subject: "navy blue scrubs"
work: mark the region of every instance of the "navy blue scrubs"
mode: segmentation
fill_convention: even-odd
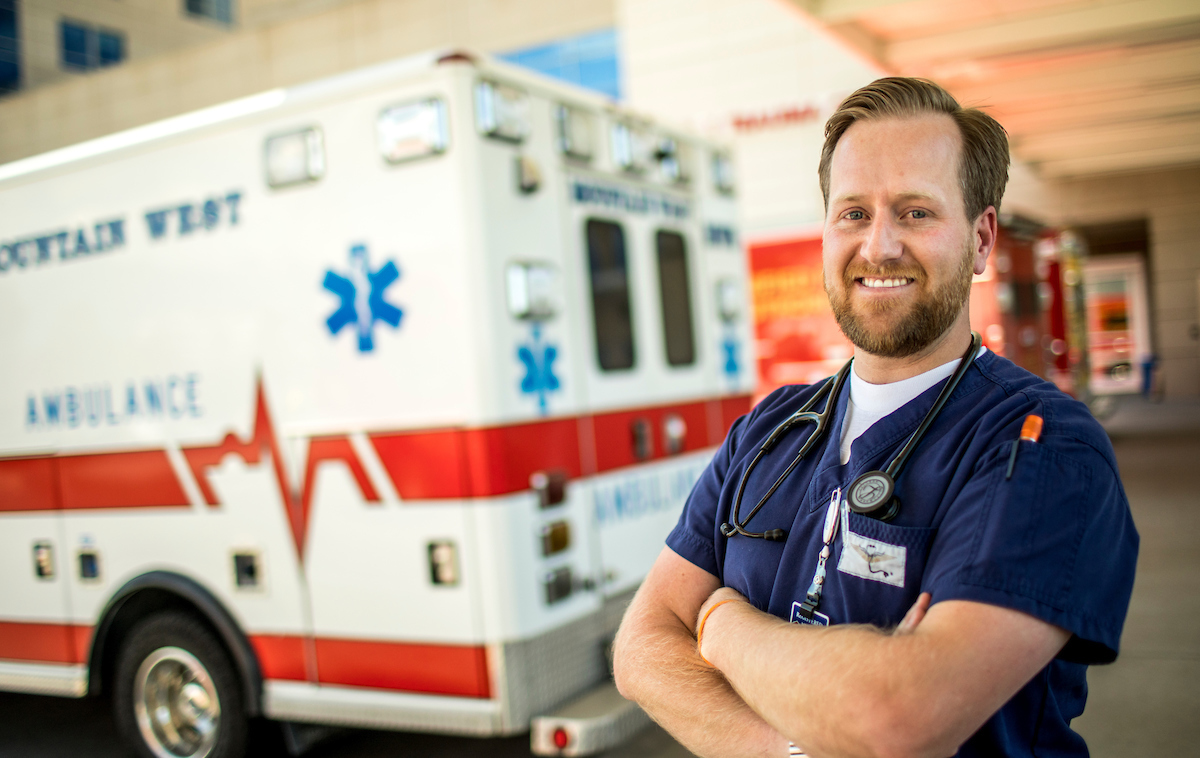
[[[958,756],[1087,756],[1087,747],[1068,724],[1084,710],[1087,665],[1114,661],[1132,590],[1138,540],[1108,437],[1083,404],[1007,360],[988,351],[970,368],[895,482],[902,510],[889,524],[850,513],[848,544],[835,537],[819,609],[832,624],[865,623],[886,627],[897,625],[921,592],[931,592],[933,601],[970,600],[1020,610],[1073,633],[1063,651],[961,747]],[[849,386],[837,398],[826,441],[818,444],[746,527],[750,531],[785,528],[784,542],[722,535],[719,526],[732,518],[732,498],[743,472],[767,435],[815,392],[817,385],[782,387],[736,423],[693,491],[667,543],[675,552],[746,596],[757,608],[785,619],[794,619],[793,607],[804,601],[822,547],[822,526],[833,489],[845,489],[864,471],[883,469],[923,419],[945,382],[939,383],[870,428],[853,443],[850,462],[841,466],[838,451]],[[765,456],[750,476],[740,509],[743,519],[791,462],[813,425],[796,426]],[[1039,442],[1021,441],[1011,478],[1006,478],[1012,445],[1029,413],[1044,418]]]

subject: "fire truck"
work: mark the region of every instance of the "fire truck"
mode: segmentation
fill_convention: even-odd
[[[431,53],[239,100],[0,166],[0,580],[0,689],[75,697],[109,693],[121,732],[147,756],[233,756],[244,750],[249,720],[485,735],[531,732],[535,753],[584,754],[611,745],[642,722],[612,687],[605,653],[629,599],[657,555],[692,485],[757,385],[747,267],[737,236],[732,167],[728,152],[619,108],[604,98],[479,56]]]

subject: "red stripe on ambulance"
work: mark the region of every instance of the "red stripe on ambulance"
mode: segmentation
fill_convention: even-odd
[[[142,451],[65,456],[57,458],[62,508],[69,509],[188,506],[189,502],[164,450],[146,450]]]
[[[485,647],[418,644],[318,638],[315,643],[319,679],[322,684],[355,686],[477,698],[490,698],[490,690]]]
[[[40,511],[44,510],[155,507],[185,507],[190,504],[163,449],[107,453],[0,460],[0,511]]]
[[[317,677],[308,671],[305,661],[306,640],[301,636],[278,635],[252,635],[249,640],[258,658],[264,679],[318,682],[327,685],[351,686],[478,698],[490,698],[490,681],[485,647],[460,645],[440,645],[383,641],[319,638],[314,641]]]
[[[50,663],[77,664],[86,663],[91,643],[92,629],[91,625],[77,625],[0,621],[0,658],[14,660]]]
[[[37,511],[58,509],[58,498],[56,490],[57,474],[57,459],[48,457],[0,460],[0,511]]]
[[[744,396],[611,412],[588,417],[559,419],[472,429],[441,429],[368,435],[398,495],[405,500],[452,499],[506,495],[528,489],[531,473],[560,470],[572,477],[603,472],[717,444],[736,418],[750,409],[750,396]],[[148,507],[186,507],[189,502],[164,450],[140,451],[0,460],[0,511]],[[244,441],[231,432],[217,445],[186,447],[182,451],[206,504],[215,507],[221,504],[208,478],[208,470],[230,454],[237,455],[248,465],[262,464],[264,454],[270,454],[275,479],[288,517],[298,555],[302,556],[318,465],[328,460],[345,462],[367,503],[381,500],[347,435],[311,438],[302,491],[294,493],[288,482],[261,381],[256,390],[255,422],[252,436]],[[683,420],[686,430],[680,450],[667,452],[662,434],[666,419],[673,415]],[[641,419],[649,431],[648,458],[639,459],[632,444],[633,426]]]
[[[369,687],[390,690],[480,698],[491,697],[486,651],[483,646],[441,645],[379,641],[317,638],[314,643],[320,684]],[[85,625],[0,621],[0,659],[28,662],[63,664],[82,664],[88,661],[93,627]],[[264,679],[303,681],[310,680],[305,664],[305,637],[284,635],[252,635],[249,640],[258,658]]]

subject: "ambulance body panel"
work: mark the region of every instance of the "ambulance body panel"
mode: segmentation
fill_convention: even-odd
[[[713,148],[652,125],[592,95],[489,61],[429,55],[272,93],[0,168],[0,312],[6,368],[0,380],[0,688],[80,696],[114,686],[102,679],[155,601],[185,612],[220,642],[246,688],[246,711],[285,720],[483,734],[510,734],[606,677],[604,649],[631,594],[652,564],[692,485],[755,386],[744,255],[736,242],[733,201],[715,173]],[[564,154],[560,130],[564,105],[590,125],[590,156]],[[492,106],[513,107],[525,135],[486,134]],[[641,166],[627,166],[613,134],[628,127],[641,136]],[[429,153],[392,162],[380,153],[397,132],[400,152],[430,142]],[[304,181],[267,181],[300,166]],[[526,313],[519,303],[530,292],[542,299]]]

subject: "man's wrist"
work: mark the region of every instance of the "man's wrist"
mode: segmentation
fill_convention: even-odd
[[[697,650],[702,660],[710,665],[719,668],[713,661],[714,643],[725,623],[732,614],[729,608],[740,606],[748,602],[741,594],[729,588],[719,588],[701,607],[696,629],[697,641]],[[721,619],[720,623],[715,623],[714,619]]]

